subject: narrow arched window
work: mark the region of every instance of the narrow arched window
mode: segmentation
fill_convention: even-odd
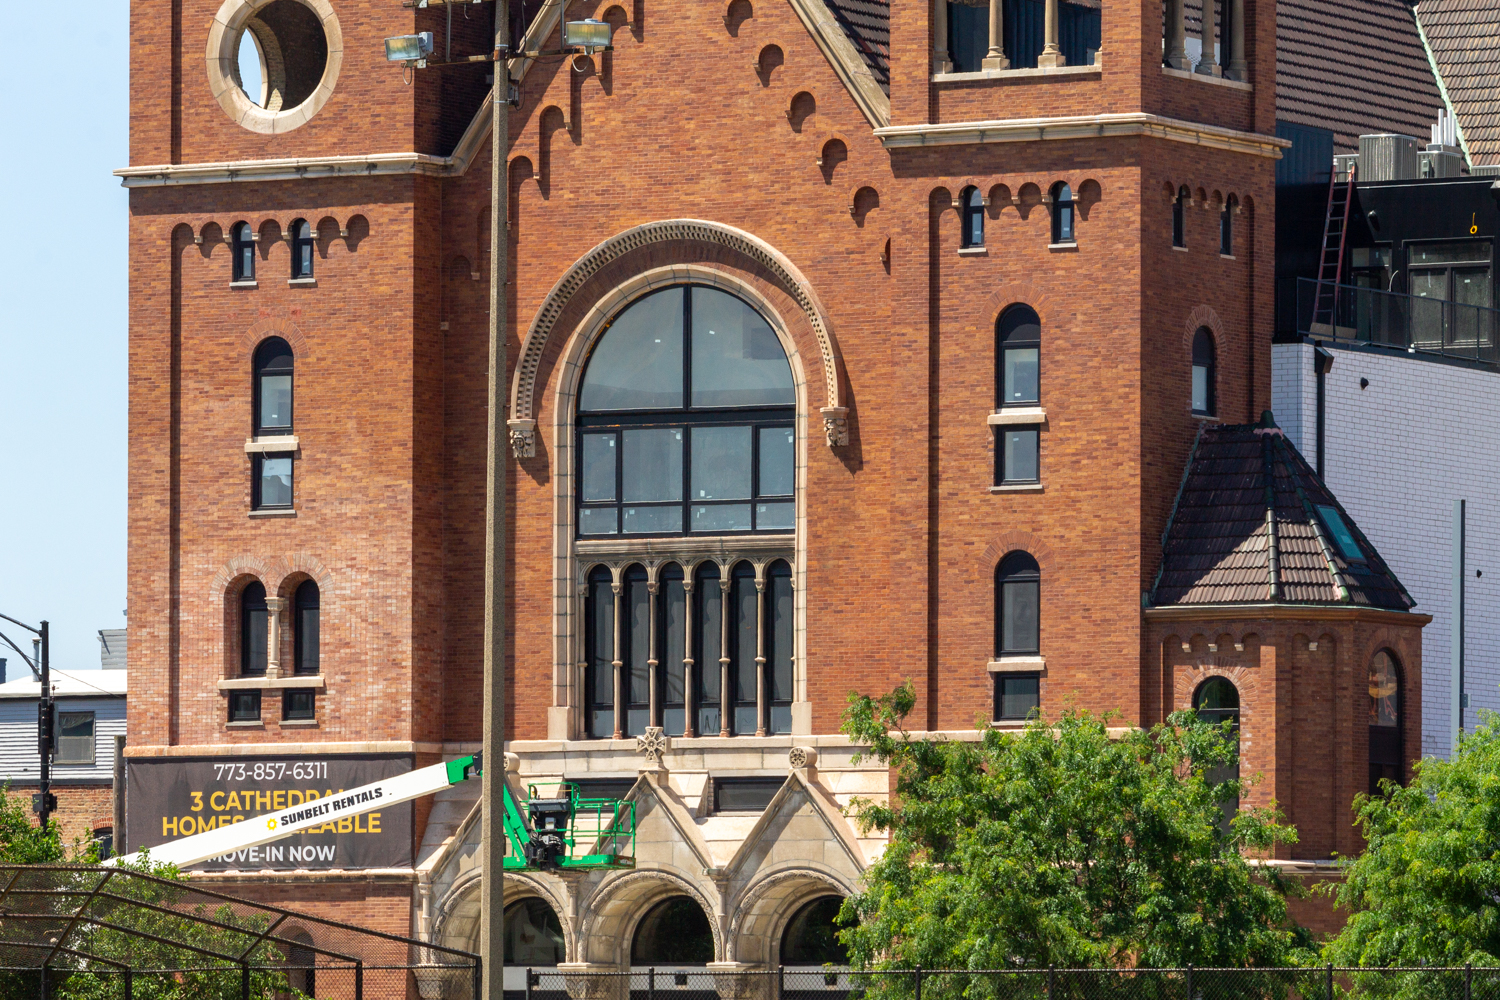
[[[1196,415],[1216,415],[1216,348],[1212,333],[1207,327],[1200,327],[1194,334],[1192,350],[1192,412]]]
[[[1379,781],[1387,780],[1400,784],[1403,779],[1403,761],[1401,728],[1402,710],[1399,663],[1388,650],[1380,650],[1371,660],[1368,678],[1369,710],[1369,791],[1371,795],[1379,795]]]
[[[1240,703],[1238,691],[1232,683],[1223,677],[1211,677],[1200,685],[1194,695],[1194,709],[1199,719],[1216,726],[1229,722],[1233,744],[1233,764],[1207,768],[1203,779],[1212,787],[1228,781],[1237,781],[1239,777],[1239,723]],[[1221,828],[1226,834],[1230,831],[1230,824],[1238,809],[1238,795],[1225,797],[1221,802],[1222,813]]]
[[[1185,208],[1191,197],[1188,187],[1184,185],[1180,187],[1173,202],[1172,215],[1172,241],[1174,247],[1185,248]]]
[[[694,622],[693,637],[695,725],[698,736],[717,736],[728,732],[727,720],[722,711],[724,667],[721,663],[723,644],[723,598],[720,567],[711,561],[698,564],[694,572]]]
[[[1009,554],[1000,562],[996,572],[996,648],[997,660],[1009,656],[1039,656],[1039,598],[1040,572],[1038,562],[1027,552],[1017,551]]]
[[[1052,243],[1057,244],[1070,244],[1075,242],[1075,207],[1070,185],[1060,182],[1052,188],[1053,205],[1052,220]]]
[[[306,219],[296,219],[291,225],[292,264],[291,275],[292,280],[307,279],[313,278],[314,250],[314,239],[310,225]]]
[[[293,427],[293,354],[288,342],[279,337],[271,337],[261,342],[254,355],[253,416],[255,433],[285,434],[291,432]]]
[[[231,228],[232,271],[232,281],[237,282],[251,282],[255,280],[255,247],[253,233],[247,222],[238,222]]]
[[[299,674],[319,674],[320,668],[320,589],[314,580],[307,580],[298,586],[294,594],[294,673]]]
[[[1238,203],[1234,195],[1230,195],[1220,212],[1220,254],[1224,256],[1233,256],[1233,216]]]
[[[733,706],[733,732],[737,735],[758,735],[763,729],[763,722],[757,718],[758,695],[756,658],[761,655],[758,647],[759,619],[758,597],[754,566],[743,561],[735,564],[730,577],[729,608],[731,616],[729,638],[730,677]]]
[[[608,567],[597,566],[588,574],[586,594],[584,706],[586,730],[590,737],[603,739],[611,738],[615,730],[614,686],[615,605],[612,574]]]
[[[657,687],[661,694],[661,705],[655,725],[661,725],[669,736],[685,735],[686,713],[686,696],[691,664],[687,651],[688,605],[684,572],[681,566],[671,563],[658,569],[657,649],[654,654],[659,661]]]
[[[792,575],[789,564],[784,560],[776,560],[765,570],[763,640],[767,717],[764,727],[769,734],[791,733],[791,707],[793,699],[793,667],[794,663],[793,632],[794,621]]]
[[[647,726],[653,724],[650,718],[651,658],[651,599],[648,573],[642,565],[634,564],[627,568],[623,576],[623,589],[621,646],[622,674],[620,681],[624,703],[624,726],[617,731],[626,736],[643,735]]]
[[[240,673],[244,676],[262,676],[267,672],[268,652],[268,609],[265,587],[259,581],[252,581],[245,586],[240,594]]]
[[[962,218],[961,246],[965,249],[984,246],[984,200],[978,188],[970,186],[964,189],[960,198]]]
[[[1039,482],[1039,449],[1041,422],[1039,387],[1040,323],[1038,315],[1030,306],[1017,304],[1005,310],[996,322],[996,402],[998,414],[995,425],[996,441],[995,486]]]

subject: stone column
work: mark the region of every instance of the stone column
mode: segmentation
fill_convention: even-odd
[[[1219,70],[1214,55],[1215,31],[1215,0],[1203,0],[1202,15],[1200,24],[1201,56],[1195,72],[1204,75],[1219,75]]]
[[[764,646],[765,602],[763,568],[758,573],[755,581],[757,601],[757,654],[755,658],[756,668],[756,736],[766,736],[766,685],[765,670],[766,660]]]
[[[1185,14],[1183,0],[1168,0],[1165,30],[1164,64],[1176,70],[1190,70],[1191,66],[1188,59],[1185,43]]]
[[[729,597],[730,591],[730,580],[721,577],[720,583],[721,593],[721,639],[719,664],[721,673],[720,690],[721,716],[721,737],[730,737],[731,733],[733,702],[730,674],[730,659],[727,654],[729,642],[731,610]],[[727,566],[723,572],[728,572]]]
[[[268,639],[266,676],[273,679],[280,676],[281,646],[281,620],[288,603],[285,598],[269,597],[266,600],[268,612]]]
[[[1054,68],[1066,65],[1066,61],[1060,49],[1059,40],[1059,0],[1046,0],[1045,9],[1044,48],[1038,58],[1038,67],[1043,68]]]
[[[654,579],[648,582],[649,602],[649,654],[648,661],[649,681],[648,726],[662,727],[660,698],[657,671],[660,662],[659,658],[657,624],[658,581]]]
[[[952,71],[952,63],[948,49],[947,0],[932,0],[932,24],[933,40],[932,73],[947,73]]]
[[[1238,81],[1245,81],[1247,77],[1247,66],[1244,45],[1244,0],[1225,0],[1230,4],[1229,29],[1230,36],[1228,66],[1226,74],[1229,78]]]
[[[982,62],[982,69],[987,70],[1004,70],[1010,68],[1010,63],[1003,50],[1003,0],[989,0],[989,48],[986,56]]]
[[[695,622],[693,577],[691,573],[684,572],[685,608],[685,657],[681,665],[684,673],[684,722],[683,737],[688,738],[696,737],[696,694],[693,671],[694,627]]]
[[[624,681],[622,651],[623,629],[623,584],[617,580],[612,585],[615,612],[614,616],[613,653],[613,697],[614,705],[613,738],[617,740],[624,738],[624,716],[626,708],[624,701]]]

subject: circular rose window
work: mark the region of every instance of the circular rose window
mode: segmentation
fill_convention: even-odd
[[[331,94],[341,62],[342,42],[339,26],[328,0],[225,0],[210,29],[206,54],[208,75],[214,95],[229,117],[244,127],[258,133],[281,133],[299,127],[321,108]]]

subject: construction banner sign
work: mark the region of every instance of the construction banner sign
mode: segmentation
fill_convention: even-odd
[[[299,832],[258,846],[244,847],[182,867],[198,871],[399,868],[412,865],[412,808],[410,800],[387,806],[377,802],[366,803],[354,816],[343,792],[410,773],[413,762],[410,754],[279,756],[160,757],[127,759],[127,839],[119,842],[120,851],[155,847],[262,816],[267,824],[294,825]]]

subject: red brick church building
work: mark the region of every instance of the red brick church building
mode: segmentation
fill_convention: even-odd
[[[702,909],[707,961],[757,966],[790,960],[797,914],[850,890],[881,845],[862,838],[839,808],[887,787],[837,731],[846,696],[914,681],[920,696],[912,728],[961,734],[1079,707],[1147,726],[1183,708],[1239,712],[1244,762],[1303,834],[1286,860],[1317,861],[1354,848],[1349,801],[1373,773],[1400,775],[1418,746],[1421,617],[1348,517],[1261,414],[1270,404],[1276,22],[1268,0],[1222,0],[1216,18],[1175,0],[1166,9],[1058,0],[742,0],[512,3],[520,52],[510,63],[508,364],[511,766],[523,783],[577,780],[636,800],[640,829],[635,872],[507,879],[507,899],[548,945],[515,960],[617,967],[649,958],[650,915],[676,905]],[[132,37],[130,380],[130,847],[232,818],[235,792],[346,785],[477,749],[480,727],[490,195],[490,63],[459,63],[488,50],[494,3],[424,6],[390,0],[137,0]],[[462,945],[473,940],[478,878],[473,792],[460,788],[345,838],[313,868],[260,857],[207,863],[204,877],[365,923]],[[613,49],[590,56],[555,55],[562,18],[607,21]],[[383,59],[383,37],[432,30],[437,64],[407,72]],[[662,725],[672,745],[648,782],[633,737]],[[244,44],[260,58],[258,87],[240,73]]]

